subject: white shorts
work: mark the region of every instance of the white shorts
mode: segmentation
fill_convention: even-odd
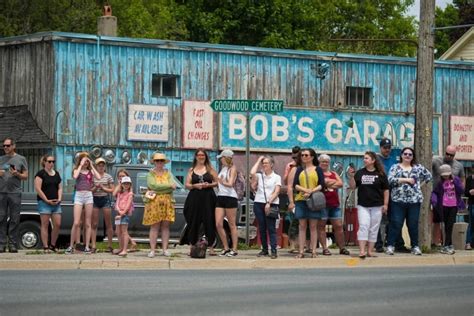
[[[74,204],[82,205],[93,204],[93,195],[91,191],[76,191],[75,193],[74,200]]]

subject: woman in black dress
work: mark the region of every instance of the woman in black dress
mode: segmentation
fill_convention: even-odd
[[[185,187],[190,190],[184,205],[184,215],[187,225],[180,242],[181,245],[185,244],[194,245],[199,241],[203,234],[205,235],[209,245],[213,245],[215,241],[215,213],[216,195],[213,188],[217,186],[217,171],[211,166],[208,154],[204,149],[197,149],[195,153],[192,167],[189,169],[185,183]],[[212,247],[209,255],[214,255]]]

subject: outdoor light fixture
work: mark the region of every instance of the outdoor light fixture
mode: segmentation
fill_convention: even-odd
[[[101,156],[102,152],[102,151],[101,147],[96,145],[97,146],[93,146],[90,151],[90,156],[95,159],[99,158]]]
[[[311,65],[311,69],[312,69],[315,71],[316,77],[322,80],[325,79],[327,74],[328,74],[330,66],[330,63],[326,62],[321,62]]]
[[[351,115],[350,119],[344,122],[345,125],[350,128],[353,128],[355,122],[352,115]]]

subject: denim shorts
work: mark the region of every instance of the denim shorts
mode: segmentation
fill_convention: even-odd
[[[82,205],[93,204],[93,196],[91,191],[76,191],[75,193],[74,200],[74,204]]]
[[[238,206],[238,202],[237,198],[228,196],[217,196],[217,199],[216,208],[226,208],[224,209],[237,208]]]
[[[342,212],[339,206],[335,207],[327,207],[321,211],[321,219],[325,220],[330,219],[342,219]]]
[[[299,220],[300,219],[315,219],[317,220],[322,218],[322,212],[320,211],[311,211],[308,207],[306,203],[306,201],[296,201],[295,204],[295,218]]]
[[[109,196],[108,195],[106,196],[93,196],[93,203],[94,208],[99,208],[97,209],[106,208],[110,208],[111,206],[111,200]]]
[[[128,225],[130,223],[130,219],[128,215],[123,215],[125,216],[122,216],[119,223],[116,221],[115,220],[115,225]]]
[[[37,209],[40,214],[42,215],[61,214],[62,212],[61,206],[60,204],[56,205],[51,205],[42,200],[39,200]]]

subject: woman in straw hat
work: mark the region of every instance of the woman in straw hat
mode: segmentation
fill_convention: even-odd
[[[169,162],[164,153],[155,153],[152,159],[155,166],[147,175],[147,183],[148,189],[143,220],[143,225],[150,226],[150,232],[149,236],[151,249],[148,255],[149,259],[155,257],[155,252],[158,234],[161,227],[161,232],[163,255],[169,258],[170,254],[168,250],[169,234],[169,225],[175,221],[175,201],[173,197],[173,192],[176,188],[174,178],[169,170],[165,169],[164,165]]]

